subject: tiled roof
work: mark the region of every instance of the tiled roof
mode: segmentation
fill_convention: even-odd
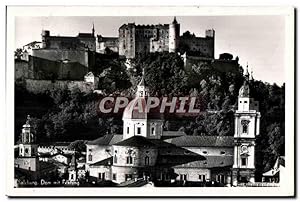
[[[134,136],[132,137],[131,137],[120,142],[113,145],[121,146],[125,146],[142,147],[153,147],[157,146],[148,139],[142,136]]]
[[[92,141],[88,141],[87,144],[88,145],[112,145],[116,143],[121,141],[123,137],[123,135],[121,134],[109,134],[99,138]]]
[[[163,131],[162,137],[163,136],[184,136],[187,134],[183,131]]]
[[[234,146],[233,137],[231,136],[180,136],[182,137],[178,137],[166,140],[165,141],[180,147],[225,147],[232,147]]]
[[[113,161],[113,157],[109,157],[109,158],[102,160],[92,164],[90,164],[91,167],[96,166],[107,166],[112,165]]]

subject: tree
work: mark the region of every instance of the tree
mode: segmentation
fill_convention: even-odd
[[[23,50],[21,48],[17,48],[14,53],[14,55],[15,59],[20,60],[22,59],[23,54]]]
[[[82,140],[78,140],[71,142],[69,146],[67,147],[70,149],[72,149],[76,151],[77,152],[82,153],[80,152],[85,152],[86,150],[86,141]]]

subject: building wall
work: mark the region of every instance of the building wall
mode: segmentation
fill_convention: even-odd
[[[214,58],[214,38],[207,38],[197,37],[185,38],[181,37],[179,42],[179,46],[182,47],[187,46],[190,52],[200,52],[199,56],[205,56],[210,58]]]
[[[108,48],[112,51],[116,53],[120,52],[119,51],[119,40],[116,36],[116,38],[111,38],[99,36],[97,36],[96,47],[96,52],[103,54],[105,53],[105,49]]]
[[[162,127],[163,123],[163,120],[158,120],[152,119],[154,120],[136,119],[123,119],[123,139],[126,139],[136,135],[139,135],[147,138],[156,139],[160,139],[160,138],[162,135],[162,131],[163,131]],[[137,128],[140,127],[141,129],[141,134],[138,134],[137,132]],[[154,134],[153,136],[151,132],[152,128],[154,128]],[[128,131],[128,127],[129,129],[129,134]]]
[[[89,49],[91,51],[96,51],[96,38],[92,37],[94,38],[79,37],[78,36],[79,43],[83,45],[82,46],[86,49]]]
[[[112,156],[112,148],[111,146],[93,145],[87,145],[86,162],[88,164],[92,164],[97,162],[108,158]],[[90,162],[89,155],[92,155],[92,159]]]
[[[233,156],[234,153],[233,148],[234,147],[182,147],[185,149],[193,152],[203,156]],[[224,154],[222,153],[225,152]]]
[[[26,78],[30,78],[30,76],[33,76],[31,72],[29,72],[29,63],[27,61],[21,60],[15,60],[15,79]]]
[[[135,58],[135,41],[136,43],[135,36],[135,26],[133,23],[129,23],[129,24],[119,29],[119,55],[126,56],[126,58]]]
[[[59,62],[66,60],[69,60],[69,62],[77,62],[84,66],[88,67],[89,66],[89,62],[88,59],[89,59],[88,55],[88,51],[82,50],[74,50],[56,49],[34,49],[36,50],[32,50],[32,56],[35,57],[42,58],[48,60]]]
[[[100,179],[103,180],[111,180],[111,167],[103,166],[90,166],[89,169],[89,173],[90,177],[100,180],[99,177],[99,173],[105,173],[105,179]]]
[[[126,181],[126,175],[132,175],[133,179],[135,174],[136,175],[139,171],[139,169],[134,167],[126,167],[112,166],[112,173],[111,171],[112,177],[115,173],[116,177],[116,180],[112,180],[112,181],[117,183],[121,183]]]
[[[114,157],[113,164],[115,166],[120,166],[137,167],[141,167],[154,166],[156,162],[158,153],[157,149],[148,147],[142,147],[140,148],[128,146],[121,146],[113,145],[113,159]],[[131,156],[133,161],[132,160],[132,164],[127,164],[127,156]],[[146,156],[149,157],[149,165],[145,164],[145,160]],[[117,161],[115,161],[115,157],[117,157]]]
[[[211,171],[210,169],[192,168],[174,168],[174,174],[175,172],[178,176],[177,175],[176,180],[179,181],[180,179],[180,175],[187,175],[187,181],[200,182],[202,181],[199,179],[199,175],[205,175],[205,179],[208,180],[212,179],[211,178]]]
[[[15,159],[15,167],[23,169],[32,171],[36,171],[39,170],[38,165],[38,159],[35,157],[19,157]]]

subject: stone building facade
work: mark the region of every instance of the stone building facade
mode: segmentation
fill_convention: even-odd
[[[145,25],[137,25],[134,23],[123,24],[119,29],[119,55],[128,58],[135,58],[137,54],[141,53],[162,52],[177,52],[181,47],[186,51],[195,53],[199,56],[203,56],[211,58],[214,58],[214,44],[215,30],[206,30],[205,37],[196,37],[195,35],[187,37],[183,36],[180,36],[180,25],[174,17],[173,22],[169,24]]]

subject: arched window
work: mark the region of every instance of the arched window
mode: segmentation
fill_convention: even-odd
[[[145,159],[145,165],[149,165],[150,160],[149,156],[146,156]]]
[[[155,127],[151,127],[151,135],[155,135]]]
[[[114,155],[114,162],[116,165],[117,161],[117,157],[118,156]]]
[[[243,120],[241,121],[242,129],[242,133],[248,133],[248,128],[250,121],[248,120]]]
[[[248,131],[248,125],[243,125],[242,129],[243,133],[247,133]]]

